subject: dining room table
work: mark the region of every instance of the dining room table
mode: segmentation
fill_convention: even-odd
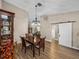
[[[34,38],[30,37],[28,38],[24,37],[25,41],[32,45],[33,51],[32,49],[33,53],[33,57],[35,57],[35,49],[36,45],[40,42],[40,38],[36,39],[38,38]]]

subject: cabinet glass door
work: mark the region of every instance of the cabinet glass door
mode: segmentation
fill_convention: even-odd
[[[10,25],[10,16],[2,15],[1,14],[2,23],[1,32],[1,36],[3,36],[7,38],[9,35],[10,37],[11,32]]]

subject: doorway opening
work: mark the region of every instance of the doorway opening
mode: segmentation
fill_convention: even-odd
[[[58,42],[59,42],[59,25],[57,24],[53,24],[52,27],[52,40]]]

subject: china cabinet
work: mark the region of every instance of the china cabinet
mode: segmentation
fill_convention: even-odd
[[[13,59],[13,28],[14,30],[13,25],[14,13],[0,9],[0,58],[3,59]]]

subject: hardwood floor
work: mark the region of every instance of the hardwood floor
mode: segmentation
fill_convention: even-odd
[[[15,47],[15,58],[18,59],[79,59],[79,51],[72,49],[60,46],[59,46],[57,42],[51,42],[53,43],[46,42],[46,43],[45,47],[46,45],[44,53],[41,49],[41,53],[39,57],[38,50],[36,48],[36,52],[35,57],[33,57],[31,49],[28,48],[26,53],[25,55],[24,51],[21,51],[21,45],[17,45],[17,47]]]

